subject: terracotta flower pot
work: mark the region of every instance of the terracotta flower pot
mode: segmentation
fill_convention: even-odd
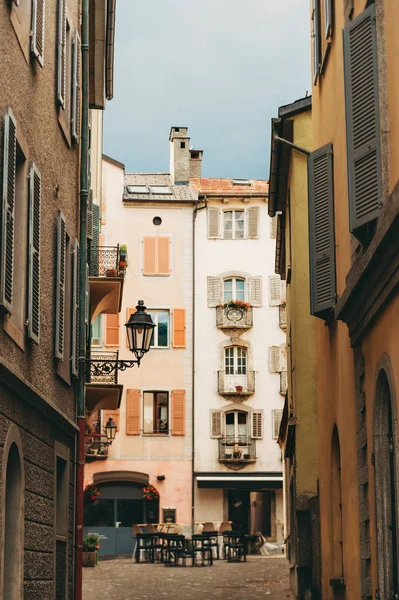
[[[237,393],[241,393],[243,390],[243,386],[237,385],[238,386],[234,386],[236,387],[236,391]]]

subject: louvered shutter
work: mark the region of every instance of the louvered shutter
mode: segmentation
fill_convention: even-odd
[[[116,431],[120,431],[120,410],[118,409],[116,410],[104,410],[102,411],[103,415],[103,426],[104,428],[109,419],[111,416],[113,420],[116,425],[117,426]]]
[[[350,231],[362,239],[360,228],[378,217],[382,201],[381,157],[380,140],[379,105],[377,58],[375,3],[368,8],[344,28],[344,55],[347,143]]]
[[[66,4],[67,0],[58,0],[58,20],[57,43],[57,99],[61,106],[65,109],[66,95],[66,30],[67,26],[66,13]]]
[[[312,0],[313,4],[312,8],[312,12],[313,30],[312,34],[313,56],[313,78],[315,84],[320,71],[321,55],[321,45],[320,22],[320,15],[319,0]]]
[[[278,306],[281,302],[281,279],[279,275],[273,275],[269,277],[269,306]]]
[[[93,239],[93,230],[94,226],[93,215],[93,191],[91,188],[89,191],[87,205],[87,238],[89,239]]]
[[[270,346],[269,349],[269,372],[273,373],[280,372],[281,370],[281,354],[280,347],[278,346]]]
[[[126,322],[128,322],[131,315],[135,313],[138,310],[134,307],[132,307],[126,309]],[[126,333],[126,347],[129,348],[129,341]]]
[[[251,411],[251,438],[256,439],[263,439],[263,411]]]
[[[156,237],[143,237],[143,275],[156,275],[156,253],[157,249],[156,244]]]
[[[119,323],[119,314],[106,314],[105,333],[105,346],[119,347],[119,330],[120,332]]]
[[[270,238],[272,239],[276,239],[277,233],[277,223],[278,217],[276,214],[270,221]]]
[[[66,265],[66,220],[61,210],[58,214],[57,231],[57,244],[56,267],[56,295],[55,318],[55,354],[56,358],[62,361],[64,357],[65,314],[65,287]]]
[[[74,376],[78,376],[79,359],[79,244],[77,240],[75,240],[73,251],[73,283],[72,306],[72,355],[71,359],[72,365],[72,373]]]
[[[279,437],[279,433],[283,411],[282,409],[276,409],[272,411],[273,438],[276,439]]]
[[[324,0],[324,13],[325,33],[325,37],[329,39],[332,35],[332,1],[330,0]]]
[[[32,5],[32,17],[31,50],[38,60],[39,64],[43,67],[44,63],[44,52],[45,30],[45,0],[33,0]]]
[[[336,300],[335,252],[334,215],[332,146],[329,144],[311,154],[308,161],[309,177],[309,238],[311,314],[323,318],[327,317]]]
[[[71,123],[72,136],[76,143],[79,143],[80,127],[80,82],[81,60],[80,37],[77,30],[75,30],[72,45],[72,92]]]
[[[186,309],[174,309],[173,312],[173,344],[172,344],[174,348],[186,348]]]
[[[212,239],[215,238],[219,238],[219,209],[214,207],[208,207],[208,238]]]
[[[252,306],[261,306],[262,300],[262,279],[259,275],[258,277],[253,277],[249,278],[249,301]]]
[[[41,174],[33,162],[30,169],[29,182],[29,214],[28,237],[28,333],[28,337],[39,343],[40,331],[40,240],[41,232],[40,228],[41,212]]]
[[[207,279],[207,301],[208,307],[216,307],[220,303],[221,297],[221,282],[218,277],[208,276]]]
[[[140,389],[127,389],[126,396],[126,435],[140,435]]]
[[[259,211],[259,207],[250,207],[247,211],[247,218],[248,224],[247,235],[249,239],[256,239],[258,236],[258,229]]]
[[[281,371],[280,374],[280,394],[284,396],[286,396],[285,395],[287,391],[287,371]]]
[[[96,277],[99,273],[99,261],[100,229],[100,208],[98,204],[93,204],[92,209],[92,219],[93,223],[92,236],[92,240],[90,248],[90,254],[89,258],[90,262],[90,275]]]
[[[160,237],[159,238],[155,238],[156,242],[157,252],[157,263],[156,274],[161,275],[170,275],[170,237]]]
[[[222,437],[223,433],[223,412],[218,410],[212,410],[211,413],[211,437],[214,438],[218,438]]]
[[[90,293],[89,272],[89,267],[87,263],[86,265],[86,278],[85,299],[85,322],[87,326],[88,328],[90,324]]]
[[[171,433],[175,436],[184,436],[185,432],[185,390],[172,390],[172,429]]]
[[[10,108],[5,115],[4,134],[2,186],[2,205],[1,220],[0,253],[1,262],[0,275],[0,304],[6,308],[12,314],[13,290],[14,244],[15,212],[16,165],[16,121]]]

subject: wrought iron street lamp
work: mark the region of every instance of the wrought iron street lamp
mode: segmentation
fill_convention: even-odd
[[[117,427],[116,423],[113,420],[112,416],[110,416],[104,428],[106,434],[107,440],[107,442],[110,446],[115,438]]]

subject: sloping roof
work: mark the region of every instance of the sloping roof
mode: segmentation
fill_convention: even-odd
[[[157,201],[166,202],[183,202],[192,203],[196,201],[198,197],[197,193],[193,190],[191,186],[187,184],[181,185],[173,185],[170,174],[166,173],[126,173],[124,180],[124,189],[123,202],[136,201],[145,201],[150,202]],[[125,187],[131,185],[154,186],[166,186],[170,188],[171,194],[153,194],[150,188],[150,193],[144,194],[129,193]]]
[[[267,196],[268,192],[268,180],[241,180],[242,181],[249,181],[250,185],[246,184],[239,184],[240,180],[228,179],[229,178],[192,178],[190,182],[192,186],[200,195],[204,194],[216,196],[219,195],[221,196],[225,195],[242,197],[243,196],[247,196],[260,195]],[[233,181],[237,181],[239,183],[233,183]]]

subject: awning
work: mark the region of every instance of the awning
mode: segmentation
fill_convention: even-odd
[[[234,474],[214,473],[212,474],[196,474],[195,476],[199,488],[237,489],[248,489],[252,490],[269,489],[278,489],[283,487],[283,478],[282,473],[271,473],[248,475],[250,474]]]

